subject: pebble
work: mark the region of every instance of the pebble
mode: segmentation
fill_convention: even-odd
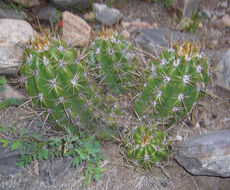
[[[130,23],[125,21],[122,21],[121,24],[122,27],[126,29],[130,27]]]
[[[158,29],[158,27],[157,23],[154,22],[152,25],[153,30],[154,29]]]
[[[121,33],[122,36],[124,36],[124,38],[128,39],[130,37],[130,33],[126,30],[123,30]]]
[[[212,18],[211,17],[211,12],[209,10],[205,9],[204,8],[201,12],[202,16],[203,16],[208,19]]]
[[[112,8],[107,7],[105,4],[101,4],[95,3],[93,5],[93,9],[97,20],[103,24],[107,26],[111,26],[119,22],[123,16],[118,9]]]
[[[223,17],[222,16],[222,21],[225,26],[229,27],[230,25],[230,16],[228,14],[226,15]]]
[[[57,20],[58,19],[57,16],[56,10],[57,11],[55,7],[51,5],[49,5],[44,7],[40,10],[40,11],[38,15],[38,19],[42,20],[53,21]]]
[[[151,25],[149,23],[145,22],[138,21],[134,21],[130,23],[132,24],[130,25],[140,28],[151,28]]]
[[[83,18],[85,18],[83,19],[90,22],[95,20],[96,19],[94,13],[93,12],[89,12],[89,13],[84,14]]]
[[[217,16],[215,14],[213,17],[212,15],[211,22],[214,23],[215,23],[217,19]]]

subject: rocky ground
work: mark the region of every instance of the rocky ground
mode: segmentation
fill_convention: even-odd
[[[175,41],[180,41],[185,39],[194,40],[198,42],[209,59],[211,80],[206,96],[196,107],[189,117],[170,129],[170,134],[173,145],[172,155],[169,161],[164,166],[156,167],[150,172],[142,171],[126,161],[118,144],[111,142],[104,142],[101,147],[104,152],[105,160],[102,165],[105,169],[104,175],[98,182],[94,182],[85,189],[138,190],[211,190],[230,190],[230,179],[209,176],[201,164],[210,161],[217,167],[214,175],[225,177],[230,175],[229,168],[221,173],[223,168],[228,168],[228,163],[230,156],[230,143],[224,139],[216,139],[219,131],[226,131],[226,139],[230,139],[229,131],[230,125],[230,17],[230,2],[226,0],[207,0],[175,1],[172,6],[164,7],[163,2],[154,3],[149,0],[129,0],[93,1],[99,3],[103,3],[114,9],[108,9],[103,6],[91,5],[88,0],[74,1],[68,1],[54,0],[48,1],[31,0],[29,4],[20,5],[11,4],[7,0],[0,2],[0,39],[0,75],[8,74],[9,86],[5,92],[0,95],[0,100],[8,97],[23,98],[24,92],[18,85],[18,79],[15,75],[20,60],[20,56],[23,52],[21,47],[26,44],[35,31],[40,32],[41,30],[46,32],[63,31],[62,38],[70,45],[85,46],[91,38],[105,27],[112,31],[116,31],[120,33],[148,54],[155,54],[164,43],[170,38]],[[46,189],[82,189],[83,178],[81,174],[83,166],[76,168],[70,168],[70,159],[59,159],[52,161],[35,162],[27,168],[19,169],[13,165],[18,157],[18,152],[12,152],[6,149],[0,149],[0,189],[8,190],[19,189],[37,190]],[[17,130],[29,126],[32,119],[36,117],[36,112],[29,105],[20,108],[10,107],[0,112],[0,123],[8,127],[14,125]],[[180,147],[192,146],[189,139],[198,138],[202,135],[211,133],[216,133],[199,144],[202,150],[191,152],[190,158],[200,161],[192,165],[192,169],[202,171],[202,176],[192,175],[179,165],[175,158],[183,165],[183,152]],[[187,20],[192,15],[191,8],[197,10],[196,2],[201,2],[199,10],[197,31],[184,31]],[[30,126],[30,130],[39,131],[38,126],[39,118]],[[18,27],[15,20],[26,20],[29,24],[22,22]],[[13,18],[5,26],[3,18]],[[16,35],[16,38],[7,39],[8,34]],[[146,54],[140,53],[140,57],[147,59]],[[202,153],[208,157],[198,157]],[[218,166],[217,161],[223,161]],[[214,143],[208,144],[212,139]],[[95,14],[91,13],[93,8]],[[9,27],[11,21],[13,26]],[[184,167],[189,167],[185,163]]]

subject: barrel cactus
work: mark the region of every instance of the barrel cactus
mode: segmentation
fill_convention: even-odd
[[[134,111],[141,118],[147,117],[152,118],[156,122],[160,122],[166,125],[170,125],[176,122],[189,113],[198,100],[203,96],[209,81],[208,64],[207,60],[200,51],[199,47],[191,43],[187,42],[183,44],[177,44],[172,47],[162,51],[158,59],[153,61],[148,70],[148,78],[147,78],[142,91],[135,102]]]
[[[135,77],[135,64],[133,64],[135,60],[135,56],[132,52],[132,45],[125,41],[125,40],[118,36],[114,35],[110,37],[99,37],[94,41],[92,42],[90,47],[88,51],[88,56],[89,68],[90,72],[93,77],[97,82],[97,83],[103,87],[104,91],[108,91],[114,94],[119,94],[123,92],[127,91],[128,87],[134,87],[135,85],[134,81]]]
[[[27,49],[25,53],[25,59],[22,64],[20,70],[20,74],[24,76],[25,80],[24,81],[26,90],[36,105],[44,109],[45,116],[51,118],[60,126],[66,126],[82,124],[78,126],[91,126],[94,115],[93,106],[96,106],[98,102],[94,87],[89,82],[87,76],[87,70],[85,64],[81,59],[80,53],[76,49],[67,47],[65,43],[59,40],[52,40],[42,37],[38,37],[35,42],[32,43],[30,48]]]
[[[127,156],[132,159],[136,161],[142,166],[148,169],[150,169],[154,164],[158,164],[163,161],[168,159],[168,154],[169,156],[168,150],[170,147],[169,143],[167,142],[166,135],[160,130],[153,129],[143,125],[137,127],[133,134],[130,138],[129,142],[127,144],[128,149],[127,152]]]

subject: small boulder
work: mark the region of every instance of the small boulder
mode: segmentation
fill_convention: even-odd
[[[171,40],[171,43],[176,42],[182,42],[185,40],[196,40],[195,36],[191,37],[192,36],[188,34],[184,34],[178,31],[175,31],[163,29],[140,29],[140,31],[138,35],[137,34],[135,40],[137,44],[138,45],[144,50],[153,55],[158,54],[160,51],[162,47],[167,47],[168,40]]]
[[[95,3],[93,5],[93,9],[97,20],[103,24],[107,26],[111,26],[119,22],[119,21],[123,16],[118,9],[112,8],[108,8],[105,4],[101,4]]]
[[[179,149],[176,154],[176,159],[180,165],[184,167],[188,172],[194,175],[216,176],[223,177],[230,177],[230,169],[229,165],[230,161],[230,131],[220,131],[222,132],[217,132],[210,134],[202,135],[186,141],[182,143]]]
[[[223,56],[219,63],[218,62],[217,69],[217,79],[216,83],[217,85],[230,91],[230,48]]]
[[[84,46],[89,42],[92,28],[82,19],[76,15],[73,14],[67,11],[66,11],[62,13],[63,23],[63,31],[62,38],[68,45],[73,46]]]
[[[23,58],[24,51],[27,47],[28,46],[30,41],[34,38],[35,32],[29,23],[23,20],[11,19],[0,19],[0,74],[15,74]]]

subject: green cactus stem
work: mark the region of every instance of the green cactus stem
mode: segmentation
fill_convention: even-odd
[[[113,36],[109,38],[98,38],[92,42],[88,52],[89,54],[87,58],[90,64],[89,68],[91,73],[98,84],[102,86],[107,88],[106,91],[110,91],[115,94],[119,94],[126,91],[130,88],[135,86],[134,80],[135,74],[135,65],[133,64],[135,60],[134,54],[132,52],[132,45],[128,43],[120,37],[116,36]]]
[[[98,101],[95,95],[93,86],[87,81],[87,70],[84,62],[80,60],[79,52],[73,48],[68,48],[64,42],[57,40],[52,42],[46,39],[40,37],[25,53],[25,59],[20,69],[20,73],[26,78],[25,85],[26,90],[31,97],[35,105],[47,110],[46,114],[55,121],[60,126],[74,125],[83,126],[91,126],[93,117],[93,109],[92,105],[97,105]]]
[[[199,52],[199,48],[188,42],[181,45],[175,45],[174,48],[169,48],[161,52],[158,60],[152,62],[148,70],[148,77],[145,83],[142,91],[136,100],[134,110],[137,115],[142,118],[145,117],[152,118],[156,122],[161,122],[170,125],[176,122],[190,112],[193,107],[203,96],[209,81],[208,66],[208,60]]]

